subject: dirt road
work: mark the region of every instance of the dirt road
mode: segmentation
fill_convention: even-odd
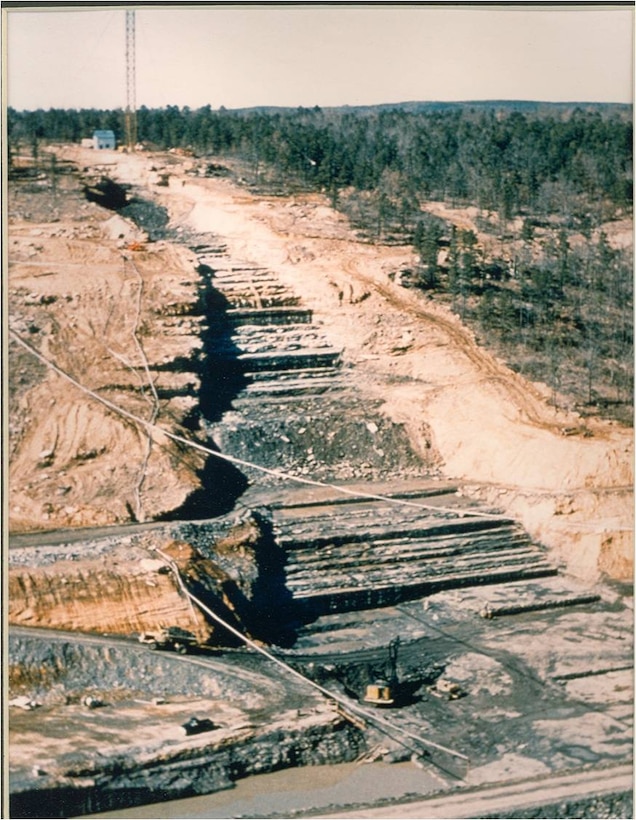
[[[457,818],[482,817],[512,810],[518,811],[533,807],[541,807],[592,796],[599,797],[608,794],[630,793],[633,781],[633,771],[630,765],[621,765],[602,770],[588,771],[512,783],[501,786],[491,786],[475,791],[462,792],[416,802],[383,807],[378,809],[364,809],[355,811],[321,815],[321,817],[358,818]]]

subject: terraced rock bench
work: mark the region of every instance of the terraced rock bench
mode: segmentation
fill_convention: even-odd
[[[274,514],[276,540],[286,553],[286,583],[294,599],[313,615],[340,611],[389,605],[444,589],[541,577],[557,574],[541,548],[534,544],[523,529],[511,519],[473,515],[462,512],[414,510],[407,507],[389,507],[377,501],[358,511],[345,504],[335,510],[294,518],[290,512]]]
[[[216,253],[201,258],[209,268],[209,368],[224,386],[235,384],[230,410],[209,429],[222,452],[271,470],[333,482],[359,478],[425,476],[428,471],[421,454],[414,452],[406,431],[382,414],[382,399],[368,397],[356,387],[355,371],[341,367],[340,351],[332,346],[293,293],[269,270],[235,262]],[[518,524],[507,518],[461,512],[462,501],[449,494],[450,509],[430,509],[415,502],[398,505],[382,501],[292,512],[280,509],[274,513],[276,543],[286,554],[286,585],[294,600],[310,613],[317,614],[391,604],[444,588],[544,576],[556,572]],[[279,478],[245,465],[241,468],[253,486],[275,486]]]
[[[242,308],[228,309],[224,315],[225,321],[233,325],[248,325],[257,326],[264,325],[309,324],[312,320],[312,311],[307,308],[286,306],[284,307],[256,308],[240,309]]]

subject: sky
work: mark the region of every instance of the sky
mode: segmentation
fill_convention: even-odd
[[[572,3],[548,7],[511,4],[496,7],[476,2],[473,6],[398,4],[297,4],[230,5],[203,3],[194,5],[99,7],[75,3],[67,10],[4,8],[6,103],[20,110],[59,108],[122,108],[126,106],[126,8],[135,9],[136,107],[201,106],[236,108],[264,105],[320,107],[398,102],[503,99],[557,101],[632,102],[634,9],[628,6],[579,6]]]

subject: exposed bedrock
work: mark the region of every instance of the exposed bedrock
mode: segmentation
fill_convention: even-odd
[[[216,524],[165,526],[138,535],[132,534],[48,547],[13,549],[10,558],[8,618],[13,625],[129,636],[169,624],[192,630],[202,645],[236,645],[236,638],[187,601],[171,567],[175,567],[188,590],[231,626],[254,638],[270,642],[283,640],[285,632],[285,613],[291,598],[286,589],[283,568],[284,554],[272,539],[271,522],[255,512],[244,515],[237,523],[235,518],[217,520]]]
[[[432,452],[416,452],[403,426],[394,422],[381,412],[381,401],[368,395],[356,378],[355,369],[342,364],[341,351],[330,343],[324,332],[287,286],[279,284],[271,272],[234,262],[215,246],[200,246],[196,249],[207,307],[206,372],[201,374],[202,382],[200,409],[206,428],[223,454],[290,476],[306,476],[323,481],[371,480],[390,476],[424,476],[437,464]],[[279,486],[280,477],[243,463],[239,468],[254,486]]]
[[[77,643],[71,638],[53,637],[48,643],[36,637],[12,636],[11,654],[22,658],[20,669],[10,669],[12,685],[40,700],[39,716],[51,729],[83,740],[76,744],[64,742],[39,750],[28,766],[14,767],[12,774],[11,817],[68,817],[229,789],[239,778],[288,767],[343,762],[355,760],[367,746],[363,733],[341,717],[336,710],[291,681],[273,682],[267,671],[240,657],[230,667],[212,659],[205,666],[185,662],[168,653],[153,653],[143,648],[99,641]],[[187,737],[182,724],[195,710],[200,719],[209,714],[213,722],[210,732]],[[258,715],[273,708],[276,714],[264,727]],[[20,749],[15,756],[25,758]]]
[[[136,765],[128,758],[113,763],[112,770],[81,771],[65,785],[49,788],[29,788],[12,792],[10,800],[11,816],[15,818],[70,817],[119,809],[216,792],[232,787],[237,779],[270,772],[283,768],[352,762],[365,747],[360,731],[342,718],[336,718],[328,723],[294,730],[290,727],[273,731],[264,731],[259,737],[232,744],[230,748],[191,750],[171,759],[157,759],[146,765]]]

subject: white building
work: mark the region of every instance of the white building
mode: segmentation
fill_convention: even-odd
[[[98,150],[105,149],[115,149],[116,145],[115,133],[111,130],[96,130],[93,134],[93,147]]]

